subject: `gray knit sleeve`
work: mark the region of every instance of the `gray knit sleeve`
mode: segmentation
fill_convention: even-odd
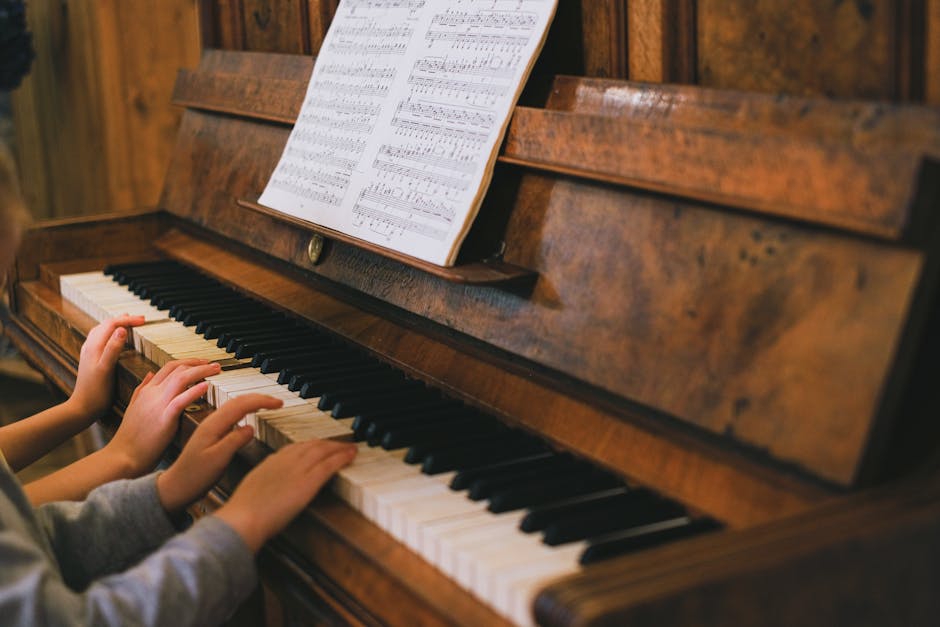
[[[178,535],[128,570],[95,580],[85,590],[74,590],[64,583],[37,545],[13,534],[0,533],[0,552],[3,556],[4,567],[0,577],[0,606],[3,610],[4,624],[23,626],[145,626],[171,625],[178,627],[217,625],[229,616],[248,595],[256,584],[256,573],[252,555],[236,532],[218,518],[210,516],[199,521],[185,532]]]
[[[158,472],[138,479],[117,481],[101,486],[90,493],[85,501],[49,503],[36,509],[37,520],[44,530],[69,585],[77,589],[84,588],[91,579],[125,569],[158,546],[174,534],[175,530],[159,501],[156,486]]]

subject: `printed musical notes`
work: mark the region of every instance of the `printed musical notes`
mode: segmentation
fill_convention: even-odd
[[[302,109],[283,154],[259,202],[274,209],[440,265],[451,265],[478,209],[492,173],[492,166],[510,114],[555,12],[557,0],[343,0],[318,56]]]

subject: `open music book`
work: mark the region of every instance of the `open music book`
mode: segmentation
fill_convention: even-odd
[[[342,0],[317,58],[303,106],[278,164],[258,202],[272,209],[441,266],[451,266],[482,201],[509,117],[544,40],[558,0]]]

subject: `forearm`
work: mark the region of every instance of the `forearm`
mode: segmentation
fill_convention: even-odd
[[[79,411],[69,400],[24,419],[0,428],[0,447],[11,469],[18,471],[32,463],[53,449],[89,426],[93,419]]]
[[[133,478],[150,469],[141,469],[130,459],[105,447],[49,475],[25,485],[24,489],[31,503],[35,506],[50,502],[83,500],[90,491],[106,483],[120,479]]]

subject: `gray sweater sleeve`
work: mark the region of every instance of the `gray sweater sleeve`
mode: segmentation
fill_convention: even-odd
[[[82,589],[94,578],[125,569],[158,546],[174,534],[175,530],[159,502],[156,486],[157,472],[139,479],[114,481],[93,490],[84,501],[51,503],[37,508],[36,517],[51,545],[67,584],[76,589]]]
[[[252,590],[257,580],[253,556],[239,536],[219,518],[208,516],[177,536],[156,497],[155,474],[138,480],[117,482],[94,491],[85,502],[52,504],[37,511],[36,521],[44,531],[59,567],[48,559],[41,546],[15,528],[0,528],[0,553],[3,557],[0,573],[0,604],[6,625],[151,625],[196,626],[217,624],[224,620]]]
[[[168,542],[133,568],[96,580],[83,591],[76,591],[67,586],[36,544],[0,531],[0,546],[4,559],[0,580],[0,605],[3,609],[4,624],[20,626],[148,626],[199,627],[221,623],[248,595],[254,587],[256,575],[251,554],[236,533],[218,518],[209,516]]]

